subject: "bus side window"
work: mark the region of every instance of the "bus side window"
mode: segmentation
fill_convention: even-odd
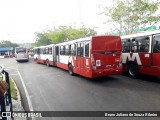
[[[72,44],[71,47],[71,55],[75,56],[76,54],[76,44]]]
[[[60,55],[65,55],[65,46],[60,46]]]
[[[131,52],[138,52],[139,51],[138,48],[138,42],[134,39],[132,39],[131,48]]]
[[[130,52],[130,39],[124,39],[126,40],[122,40],[122,51],[123,53]]]
[[[80,43],[78,43],[77,46],[77,56],[80,56]]]
[[[83,56],[84,54],[84,43],[79,44],[81,45],[80,48],[80,56]]]
[[[46,48],[43,48],[43,54],[46,54]]]
[[[89,57],[89,42],[85,42],[85,57]]]
[[[71,55],[71,45],[69,45],[68,55]]]
[[[135,40],[137,43],[138,52],[149,52],[149,48],[150,38],[147,36],[142,36],[144,37],[139,37],[135,38]]]
[[[160,35],[156,36],[154,36],[154,40],[153,51],[155,53],[160,53]]]
[[[40,54],[40,48],[37,49],[37,54]]]
[[[49,48],[46,48],[46,54],[49,54]]]
[[[49,54],[52,54],[52,47],[50,47],[49,50]]]
[[[66,45],[65,48],[65,55],[69,55],[69,45]]]
[[[40,48],[40,54],[43,54],[43,48]]]

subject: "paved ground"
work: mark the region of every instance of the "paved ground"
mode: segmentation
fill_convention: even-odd
[[[82,77],[78,75],[74,76],[70,76],[67,71],[54,67],[46,67],[45,65],[39,64],[34,63],[32,58],[27,64],[26,62],[18,63],[13,59],[1,59],[0,63],[4,65],[6,69],[15,80],[17,85],[20,90],[24,106],[26,110],[32,109],[35,111],[160,111],[160,93],[159,95],[160,87],[160,78],[146,77],[143,76],[139,79],[132,79],[128,77],[120,75],[109,76],[97,79],[90,79]],[[108,118],[72,118],[74,120],[81,120],[79,119],[87,120],[108,119]],[[71,118],[44,118],[48,120],[54,119],[59,120],[70,120]],[[128,120],[128,118],[109,118],[110,120],[114,119],[123,120],[125,119]],[[25,85],[28,94],[27,98],[24,90],[24,86]],[[150,120],[160,119],[158,118],[144,118]],[[24,84],[22,82],[20,79],[19,74],[23,80]],[[139,119],[137,118],[129,118],[132,119]],[[29,105],[28,102],[28,98],[29,100]]]

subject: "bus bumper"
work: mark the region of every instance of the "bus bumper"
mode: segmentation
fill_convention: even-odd
[[[93,74],[92,72],[93,77],[97,77],[106,76],[112,75],[121,74],[122,72],[122,68],[119,68],[115,69],[106,69],[93,71]]]
[[[29,58],[16,58],[16,61],[29,61]]]

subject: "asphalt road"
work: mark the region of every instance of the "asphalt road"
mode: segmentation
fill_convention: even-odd
[[[160,78],[157,78],[149,76],[142,76],[138,79],[133,79],[123,75],[117,75],[99,78],[93,79],[89,79],[78,75],[74,76],[70,76],[67,71],[61,69],[56,67],[48,67],[44,65],[35,63],[32,59],[28,62],[17,63],[14,58],[10,58],[6,59],[0,59],[0,64],[3,64],[5,66],[5,70],[9,72],[11,77],[15,80],[20,91],[23,103],[26,110],[30,110],[31,107],[35,111],[160,111]],[[128,120],[128,118],[119,118],[83,118],[83,120],[97,120],[102,119],[107,120],[105,119],[113,120],[111,119],[118,120],[124,120],[124,119]],[[48,120],[52,119],[61,120],[70,120],[71,118],[52,118],[48,118]],[[145,119],[149,120],[151,119],[155,120],[160,118],[154,118],[150,117]],[[24,84],[25,86],[28,94],[28,96],[24,90]],[[72,119],[77,120],[81,119],[81,118],[72,118]],[[27,97],[28,97],[31,103],[28,103]],[[20,75],[24,83],[21,82]],[[132,119],[139,119],[137,118],[129,118]]]

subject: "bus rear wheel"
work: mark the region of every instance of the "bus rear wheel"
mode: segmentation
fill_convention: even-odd
[[[69,64],[68,66],[69,74],[73,76],[74,75],[73,68],[72,64]]]
[[[138,70],[138,66],[135,64],[131,64],[128,66],[128,70],[127,71],[130,77],[135,78],[137,78],[139,74]]]

